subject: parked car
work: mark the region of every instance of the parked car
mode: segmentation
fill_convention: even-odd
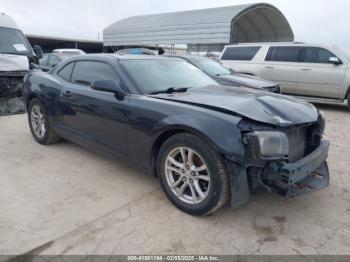
[[[30,43],[16,23],[11,17],[0,11],[0,116],[4,115],[20,113],[24,113],[24,107],[21,96],[21,92],[24,75],[30,70],[34,68],[34,64],[38,64],[38,60],[43,55],[40,46],[35,46],[31,47]]]
[[[258,43],[254,44],[242,44],[230,46],[226,46],[221,56],[221,60],[223,64],[241,73],[259,76],[270,80],[280,84],[281,90],[283,94],[289,94],[302,97],[314,101],[338,102],[343,103],[347,98],[350,109],[350,72],[349,64],[350,60],[346,54],[338,49],[321,45],[316,45],[301,43]]]
[[[86,54],[83,50],[77,49],[70,49],[67,48],[63,49],[57,49],[53,50],[53,53],[65,54],[80,55]]]
[[[181,58],[194,65],[213,78],[220,84],[223,85],[239,87],[246,87],[264,90],[275,93],[280,93],[279,85],[271,81],[262,79],[262,78],[254,76],[250,76],[245,74],[240,74],[236,72],[232,69],[228,69],[219,62],[207,57],[186,55],[174,55],[173,57]]]
[[[42,58],[39,61],[40,68],[44,71],[48,71],[50,70],[58,64],[63,61],[67,59],[77,55],[76,53],[46,53],[48,54],[44,54]]]
[[[212,213],[230,200],[233,208],[248,202],[250,193],[262,190],[277,192],[289,198],[323,189],[329,185],[329,173],[326,161],[330,142],[322,139],[325,123],[323,115],[311,104],[277,94],[222,86],[196,67],[180,59],[155,56],[120,56],[107,54],[73,57],[59,64],[51,72],[31,72],[26,77],[23,91],[28,112],[28,119],[31,132],[37,142],[45,145],[57,142],[62,138],[118,158],[127,159],[157,176],[166,195],[175,206],[191,215],[206,215]]]

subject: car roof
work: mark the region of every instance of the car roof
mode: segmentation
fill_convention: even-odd
[[[315,47],[325,47],[325,48],[329,47],[329,46],[322,44],[309,43],[301,42],[258,42],[254,43],[241,43],[230,45],[226,45],[225,48],[230,47],[241,47],[248,46],[246,47],[257,46],[286,46],[291,47],[295,46],[300,47],[306,47],[310,46]]]
[[[87,54],[74,57],[72,60],[77,60],[96,59],[115,59],[119,61],[128,60],[166,60],[173,59],[180,60],[179,58],[163,56],[159,56],[141,55],[122,54],[108,53],[100,53],[96,54]]]
[[[100,53],[96,54],[87,54],[74,56],[65,60],[59,67],[58,65],[54,71],[57,72],[62,68],[70,63],[74,62],[90,60],[96,60],[102,62],[108,62],[106,61],[113,63],[113,61],[117,61],[138,60],[174,60],[183,61],[183,59],[179,58],[175,58],[163,56],[138,55],[121,55],[109,53]]]

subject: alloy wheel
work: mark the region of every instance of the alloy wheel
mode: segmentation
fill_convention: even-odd
[[[40,106],[36,104],[32,107],[30,114],[31,114],[31,120],[32,128],[35,134],[38,138],[43,138],[45,135],[46,131],[45,124],[45,120],[43,112]]]
[[[204,201],[209,193],[211,181],[208,167],[202,157],[194,150],[188,147],[176,147],[168,153],[165,162],[165,174],[167,183],[173,194],[182,201],[188,204],[198,204]]]

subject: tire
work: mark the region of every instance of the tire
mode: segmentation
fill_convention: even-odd
[[[161,186],[167,197],[177,208],[191,215],[202,216],[209,215],[226,204],[229,198],[229,180],[227,171],[217,152],[205,141],[194,135],[187,133],[181,133],[170,137],[161,147],[157,159],[157,170]],[[191,160],[184,162],[182,156]],[[190,164],[186,167],[186,163]]]
[[[51,126],[45,109],[42,103],[37,99],[35,98],[30,101],[28,109],[28,120],[31,132],[35,140],[39,143],[45,145],[52,144],[58,142],[60,138],[53,130]],[[35,119],[40,119],[39,122]],[[41,126],[42,128],[38,128]]]
[[[347,99],[348,107],[349,111],[350,109],[350,92]]]

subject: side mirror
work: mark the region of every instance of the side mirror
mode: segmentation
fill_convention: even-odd
[[[335,65],[339,65],[343,63],[338,59],[340,58],[334,57],[330,57],[329,59],[329,63],[331,63]]]
[[[44,58],[43,57],[43,53],[42,48],[38,45],[34,45],[33,48],[34,53],[38,59]]]
[[[126,96],[126,92],[121,88],[120,83],[114,80],[101,80],[97,81],[93,81],[91,84],[91,87],[93,90],[107,92],[114,93],[117,98],[121,100]]]

